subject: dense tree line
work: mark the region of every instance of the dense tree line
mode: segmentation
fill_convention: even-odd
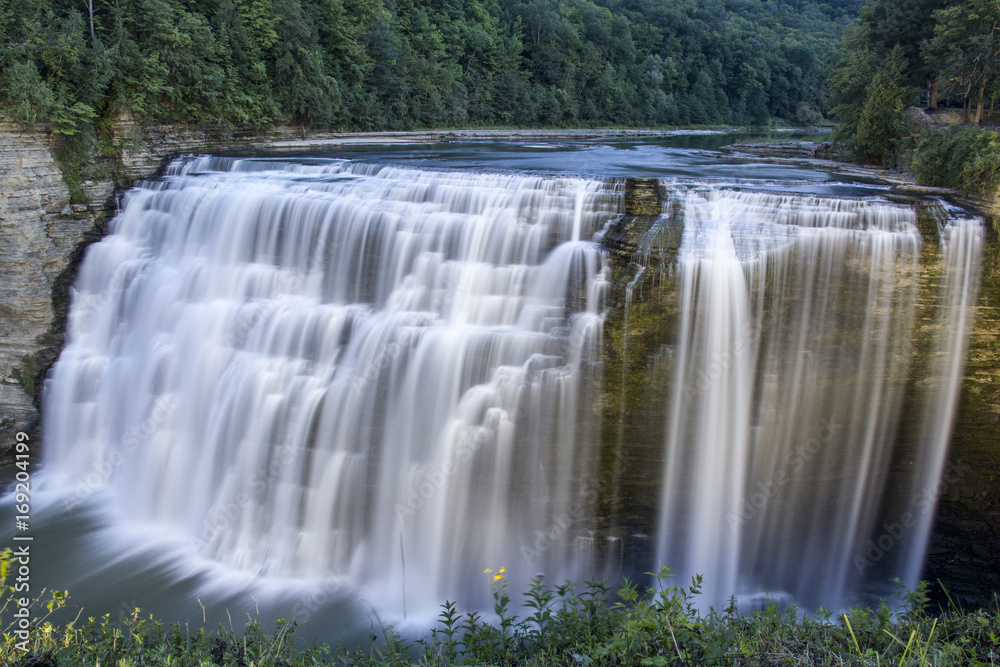
[[[825,70],[841,32],[858,9],[854,0],[501,0],[0,0],[0,103],[7,115],[24,122],[49,121],[56,131],[67,135],[123,115],[150,121],[260,125],[295,123],[304,127],[365,130],[488,125],[551,126],[765,123],[774,117],[801,122],[818,121],[825,92]]]
[[[964,107],[969,123],[977,124],[992,114],[1000,87],[1000,3],[995,0],[867,0],[860,13],[860,20],[845,31],[839,55],[830,71],[830,106],[841,122],[834,135],[839,145],[860,161],[896,167],[901,156],[914,144],[906,108],[913,103],[932,108],[943,105]]]

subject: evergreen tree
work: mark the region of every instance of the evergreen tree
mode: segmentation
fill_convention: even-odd
[[[897,46],[893,49],[886,64],[875,75],[865,92],[865,100],[859,116],[857,129],[854,135],[854,149],[858,158],[863,162],[892,168],[896,166],[909,130],[909,123],[906,111],[909,101],[909,90],[903,86],[904,80],[903,70],[905,61],[901,47]]]
[[[271,49],[274,72],[273,78],[283,107],[293,120],[303,125],[325,125],[331,122],[337,113],[340,102],[339,89],[336,80],[324,71],[315,24],[307,15],[299,0],[274,0],[277,39]]]
[[[54,95],[47,82],[43,80],[33,62],[15,62],[7,68],[0,82],[6,102],[7,111],[14,119],[28,123],[32,123],[46,118],[54,105]]]

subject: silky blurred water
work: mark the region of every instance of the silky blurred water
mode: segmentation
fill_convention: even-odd
[[[307,620],[310,635],[360,641],[383,622],[418,631],[431,623],[446,598],[470,608],[489,608],[491,577],[483,570],[504,566],[515,587],[541,571],[554,582],[608,572],[600,504],[610,488],[602,467],[601,399],[605,317],[614,266],[600,239],[622,212],[623,176],[657,177],[669,196],[661,222],[684,229],[674,272],[682,306],[662,418],[667,435],[651,465],[663,471],[651,551],[683,574],[706,574],[708,603],[766,588],[808,606],[849,604],[872,585],[853,559],[885,517],[886,482],[909,369],[921,246],[914,210],[881,198],[887,186],[854,182],[817,168],[737,159],[709,150],[731,136],[654,142],[521,144],[479,143],[356,149],[331,155],[187,157],[129,192],[105,239],[89,249],[75,281],[66,346],[45,385],[43,461],[33,498],[33,587],[67,589],[86,615],[130,613],[136,605],[173,621],[243,624],[246,614]],[[944,287],[922,453],[904,482],[917,491],[940,476],[960,373],[983,236],[979,221],[958,218],[942,221]],[[931,518],[928,514],[878,570],[916,581]],[[747,516],[747,502],[763,483],[782,492]],[[823,453],[799,451],[818,432]]]

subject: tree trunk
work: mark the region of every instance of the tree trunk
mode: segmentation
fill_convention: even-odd
[[[938,93],[937,76],[931,79],[929,91],[930,98],[929,103],[929,109],[938,109]]]
[[[977,108],[975,119],[975,124],[979,124],[981,122],[983,114],[985,95],[985,88],[986,84],[985,79],[981,85],[979,92]]]
[[[94,0],[83,0],[88,10],[89,20],[89,24],[91,40],[93,45],[95,41],[94,19],[93,6]]]

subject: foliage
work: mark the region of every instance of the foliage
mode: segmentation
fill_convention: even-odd
[[[909,94],[902,84],[903,63],[901,49],[897,46],[892,52],[885,66],[879,69],[865,91],[864,103],[861,110],[853,139],[856,156],[863,162],[888,167],[895,167],[903,148],[903,144],[909,128],[907,110]]]
[[[438,624],[427,637],[411,645],[390,628],[373,630],[369,647],[346,648],[294,641],[295,622],[280,621],[268,631],[251,617],[241,630],[206,630],[164,624],[136,609],[118,624],[108,617],[77,619],[58,627],[43,616],[35,625],[23,652],[8,621],[0,653],[3,664],[234,665],[301,666],[332,663],[346,666],[487,664],[508,665],[654,666],[708,664],[756,665],[811,664],[995,664],[1000,652],[1000,609],[969,611],[953,609],[934,617],[927,613],[927,586],[902,596],[900,607],[857,608],[839,616],[821,608],[816,615],[803,615],[794,606],[780,611],[774,604],[745,615],[732,602],[723,610],[700,611],[696,603],[702,580],[696,576],[689,586],[670,585],[671,573],[664,567],[652,577],[653,585],[643,590],[626,581],[613,597],[605,584],[588,581],[580,591],[573,583],[550,586],[537,575],[524,595],[524,604],[515,610],[504,576],[493,574],[493,616],[460,611],[453,602],[443,604]],[[52,610],[67,604],[64,595],[53,597]]]
[[[7,102],[8,112],[14,119],[25,122],[30,123],[47,117],[53,106],[53,94],[47,83],[41,78],[36,67],[33,62],[17,62],[7,69],[2,78],[2,86]]]
[[[897,111],[900,101],[919,101],[934,109],[940,104],[963,106],[969,122],[980,123],[993,109],[1000,92],[1000,4],[993,0],[866,0],[858,22],[845,31],[838,54],[830,70],[828,107],[840,122],[833,136],[834,143],[851,158],[894,167],[906,146],[910,129],[902,113]],[[961,187],[970,190],[982,189],[966,184]],[[923,179],[930,178],[925,169]]]
[[[862,22],[848,27],[844,34],[840,52],[837,60],[830,69],[829,80],[829,95],[827,102],[831,112],[839,121],[831,137],[834,144],[843,147],[854,143],[867,90],[879,68],[880,56],[871,46],[871,27]]]
[[[825,65],[842,28],[857,9],[857,0],[725,0],[654,3],[631,0],[350,0],[1,0],[0,13],[0,107],[19,122],[51,122],[61,134],[74,134],[125,116],[143,120],[268,126],[285,121],[313,128],[376,130],[450,126],[563,126],[715,124],[768,124],[772,118],[809,123],[818,120],[825,92]]]
[[[923,48],[923,58],[941,82],[941,92],[953,98],[966,100],[973,98],[979,101],[980,110],[977,116],[981,116],[983,100],[986,96],[995,97],[1000,80],[1000,32],[997,25],[1000,20],[1000,6],[993,0],[966,0],[960,3],[937,10],[933,15],[934,23],[934,36]]]
[[[920,183],[927,185],[960,189],[967,194],[972,193],[995,197],[1000,189],[1000,133],[970,128],[951,127],[946,130],[933,130],[922,133],[914,152],[912,168]]]

